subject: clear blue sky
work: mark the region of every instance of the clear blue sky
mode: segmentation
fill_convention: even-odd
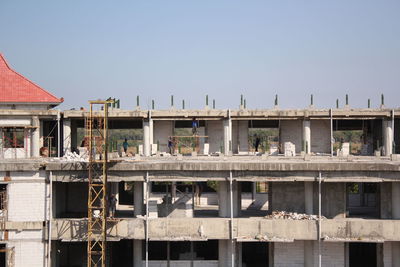
[[[249,108],[272,108],[275,93],[279,95],[280,108],[301,108],[307,106],[312,92],[317,107],[333,108],[337,97],[344,104],[345,93],[349,93],[350,105],[356,107],[366,107],[368,98],[372,99],[373,106],[378,106],[381,92],[385,94],[387,106],[398,107],[400,98],[400,0],[357,0],[313,1],[293,0],[257,1],[215,0],[179,1],[171,0],[115,1],[85,0],[54,1],[30,0],[0,0],[0,50],[13,68],[56,95],[65,99],[62,109],[87,105],[87,100],[110,97],[121,98],[122,108],[133,108],[136,103],[136,95],[140,95],[142,108],[150,107],[151,99],[155,99],[156,108],[168,108],[169,96],[174,93],[177,106],[185,98],[187,108],[204,107],[206,93],[210,99],[216,99],[217,108],[237,108],[240,100],[240,94],[244,94]]]

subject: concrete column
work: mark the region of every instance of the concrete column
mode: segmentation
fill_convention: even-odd
[[[303,123],[303,142],[304,150],[306,154],[310,154],[311,152],[311,121],[309,120],[304,120]]]
[[[308,214],[313,214],[313,182],[304,182],[305,192],[305,213]]]
[[[232,266],[232,252],[234,248],[233,248],[231,240],[219,240],[218,248],[219,254],[218,259],[219,265],[217,266],[222,267],[227,267]]]
[[[400,242],[398,241],[394,242],[389,242],[391,243],[392,253],[392,267],[400,267]]]
[[[224,135],[224,154],[227,155],[228,155],[232,153],[232,122],[230,118],[227,119],[223,121]]]
[[[383,124],[382,122],[383,128],[383,137],[384,155],[387,156],[388,156],[392,154],[393,146],[393,136],[392,121],[390,120],[383,120]]]
[[[228,193],[229,189],[229,182],[223,181],[222,182],[218,182],[218,193],[219,213],[219,217],[229,217],[230,213],[229,208],[229,197]]]
[[[150,123],[148,120],[144,120],[143,123],[143,150],[144,156],[150,156],[151,151],[150,144]]]
[[[241,267],[242,265],[242,244],[238,242],[235,241],[233,244],[231,240],[219,240],[218,247],[219,254],[218,257],[219,267],[227,267],[232,266],[232,253],[234,253],[234,257],[235,267]]]
[[[136,217],[140,215],[144,215],[144,195],[143,191],[144,185],[143,187],[143,182],[137,181],[139,182],[134,182],[134,216]]]
[[[40,121],[38,117],[36,116],[35,115],[32,119],[32,123],[33,127],[37,127],[32,130],[31,153],[32,157],[39,157],[40,155]]]
[[[153,127],[154,129],[153,124],[153,120],[151,119],[149,119],[150,135],[150,144],[154,144],[154,134]]]
[[[219,212],[219,217],[231,217],[230,212],[230,185],[228,181],[224,181],[222,182],[218,182],[218,190]],[[240,215],[241,207],[241,187],[239,182],[235,181],[234,181],[232,185],[233,195],[233,217],[237,217]]]
[[[133,239],[133,266],[136,267],[141,267],[143,266],[142,251],[142,240]]]
[[[117,198],[116,209],[120,208],[119,207],[119,183],[117,182],[112,182],[111,184],[110,193],[114,195]]]
[[[392,182],[392,219],[400,219],[400,182]]]
[[[304,266],[307,267],[314,267],[314,241],[310,240],[306,240],[305,242],[304,240]]]
[[[64,119],[63,122],[63,152],[64,156],[67,152],[71,152],[71,121],[66,119]]]

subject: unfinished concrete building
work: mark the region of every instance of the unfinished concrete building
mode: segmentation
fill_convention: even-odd
[[[111,106],[108,115],[108,130],[109,134],[107,195],[117,195],[116,216],[107,220],[106,265],[111,266],[349,266],[400,266],[400,159],[396,156],[399,152],[400,109],[388,109],[383,104],[380,108],[353,109],[349,107],[330,109],[318,109],[312,106],[297,110],[282,110],[277,107],[261,110],[251,110],[241,106],[237,109],[219,110],[207,106],[201,110],[186,110],[172,107],[168,110],[123,110]],[[88,192],[88,165],[85,132],[88,110],[68,110],[61,112],[49,109],[62,100],[56,98],[45,103],[43,108],[29,108],[0,98],[0,126],[3,130],[0,136],[1,218],[1,236],[0,265],[11,266],[87,266]],[[6,139],[21,140],[18,135],[11,137],[7,129],[20,129],[28,132],[17,145],[12,146]],[[3,82],[9,69],[4,60],[0,64],[0,90],[11,85]],[[22,149],[30,152],[7,152],[8,149]],[[125,152],[123,141],[126,137],[129,144]]]

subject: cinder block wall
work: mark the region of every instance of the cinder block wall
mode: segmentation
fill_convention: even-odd
[[[224,135],[223,122],[221,121],[206,121],[206,129],[205,131],[208,136],[208,141],[210,145],[209,150],[210,154],[215,152],[220,151],[221,145],[223,146],[224,142]]]
[[[167,152],[168,150],[168,145],[167,147],[168,142],[168,138],[173,135],[173,121],[153,121],[153,141],[156,145],[158,141],[160,146],[158,151],[163,152]]]
[[[330,121],[328,120],[311,120],[311,152],[318,153],[330,153]]]
[[[296,153],[300,153],[302,149],[302,133],[303,129],[302,122],[301,120],[281,120],[280,123],[280,143],[283,147],[284,142],[291,142],[295,145],[296,151]]]
[[[274,182],[272,188],[271,192],[272,196],[271,206],[272,210],[285,211],[292,212],[305,213],[305,199],[304,186],[304,182]]]
[[[333,242],[321,242],[321,251],[322,259],[321,257],[322,266],[327,267],[344,267],[345,265],[345,243]],[[314,241],[314,267],[318,267],[319,260],[318,247],[318,241]]]
[[[242,121],[236,120],[238,121],[232,121],[232,143],[233,153],[244,152],[245,152],[249,151],[248,136],[248,132],[249,130],[248,125],[248,121]]]
[[[289,267],[287,266],[296,267],[303,267],[304,265],[304,242],[302,241],[294,241],[296,242],[280,243],[274,243],[274,267]]]

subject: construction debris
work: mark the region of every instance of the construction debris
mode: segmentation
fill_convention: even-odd
[[[279,211],[273,211],[272,214],[265,216],[265,218],[272,219],[278,219],[297,220],[318,220],[320,216],[316,215],[312,215],[300,213],[293,212]],[[326,219],[326,217],[322,216],[321,215],[321,219]]]
[[[88,155],[86,154],[85,156],[81,156],[75,152],[66,152],[63,158],[69,161],[88,161]]]

